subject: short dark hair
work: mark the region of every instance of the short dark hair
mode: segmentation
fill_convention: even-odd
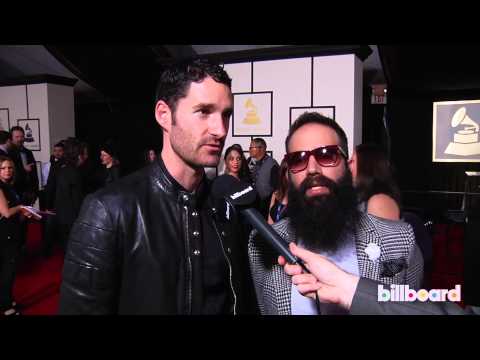
[[[254,138],[252,141],[258,146],[260,146],[264,148],[265,150],[267,147],[265,140],[262,138]]]
[[[288,148],[289,142],[294,133],[301,127],[307,124],[311,123],[323,125],[328,127],[335,131],[338,136],[340,141],[340,145],[345,152],[347,159],[348,157],[348,142],[347,137],[344,131],[334,120],[324,116],[316,112],[305,112],[297,118],[290,128],[288,135],[285,141],[285,149],[288,154]]]
[[[59,142],[54,145],[54,147],[61,147],[63,150],[65,146],[64,147],[64,142],[62,141]]]
[[[6,131],[2,130],[0,130],[0,145],[6,144],[7,142],[10,138],[10,133]]]
[[[157,85],[155,102],[162,100],[168,105],[174,114],[179,99],[186,97],[189,88],[192,82],[200,82],[209,76],[218,82],[227,86],[231,90],[231,79],[223,68],[219,64],[203,59],[198,59],[193,61],[181,62],[171,66],[164,70],[161,75]]]
[[[21,131],[24,135],[25,133],[24,129],[20,126],[13,126],[10,130],[10,134],[13,134],[13,131]]]
[[[116,143],[113,139],[107,139],[100,147],[100,151],[103,151],[110,155],[113,158],[118,159],[118,147]]]

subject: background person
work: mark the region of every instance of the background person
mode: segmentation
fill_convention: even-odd
[[[121,173],[120,166],[120,162],[119,162],[116,148],[112,141],[108,141],[100,147],[100,156],[101,162],[103,166],[102,177],[102,182],[103,186],[107,186],[120,178]]]
[[[361,210],[370,214],[383,218],[394,220],[400,220],[400,192],[394,179],[390,163],[386,154],[379,146],[372,144],[361,144],[356,147],[349,162],[349,166],[351,171],[354,184],[358,194]]]
[[[13,315],[18,313],[13,300],[13,289],[17,262],[20,251],[22,237],[21,215],[31,218],[31,214],[22,209],[20,197],[14,188],[15,164],[11,159],[3,155],[0,155],[0,310],[3,315]]]
[[[288,216],[287,210],[288,200],[288,173],[287,175],[288,167],[286,162],[284,158],[280,165],[278,179],[278,187],[272,195],[269,210],[268,223],[272,224],[279,221],[287,216]]]
[[[254,138],[251,142],[249,149],[250,156],[247,160],[253,182],[260,198],[259,209],[260,212],[267,220],[270,201],[273,191],[277,188],[278,172],[279,166],[276,160],[269,156],[266,152],[267,148],[265,140],[261,138]]]

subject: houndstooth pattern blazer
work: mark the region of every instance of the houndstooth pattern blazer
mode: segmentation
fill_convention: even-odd
[[[384,219],[368,214],[362,214],[355,230],[355,239],[360,276],[378,281],[384,284],[408,284],[410,288],[418,289],[421,285],[423,277],[423,258],[421,252],[416,243],[413,231],[410,225],[404,222]],[[263,315],[291,315],[291,279],[277,263],[278,253],[263,239],[254,230],[250,235],[248,247],[250,265],[257,298],[260,310]],[[284,240],[290,242],[295,240],[295,234],[288,218],[285,218],[272,226]],[[380,257],[374,261],[370,260],[364,249],[371,243],[378,245],[381,249]],[[385,272],[386,268],[394,271]],[[404,264],[398,267],[397,263]],[[390,276],[385,276],[386,272]]]

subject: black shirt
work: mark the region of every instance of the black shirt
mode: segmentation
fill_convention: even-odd
[[[200,313],[205,315],[216,314],[232,314],[233,304],[231,297],[231,293],[229,277],[229,270],[226,258],[223,252],[228,250],[223,249],[213,224],[207,211],[202,211],[202,240],[203,256],[200,256],[200,260],[203,260],[202,278],[203,284],[203,298],[201,304]],[[194,304],[198,301],[194,300]]]
[[[190,244],[190,255],[192,270],[192,314],[200,315],[215,314],[233,314],[233,306],[232,291],[230,287],[229,270],[228,264],[224,252],[228,249],[223,249],[221,241],[213,223],[213,218],[212,203],[209,197],[211,185],[205,176],[195,192],[190,194],[190,203],[193,210],[198,216],[193,216],[193,221],[189,230],[192,233],[197,232],[198,236],[192,236]],[[173,177],[168,176],[173,183],[177,184],[178,187],[183,188]]]

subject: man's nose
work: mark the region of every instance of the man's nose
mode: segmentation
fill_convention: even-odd
[[[307,165],[307,173],[310,174],[317,174],[317,173],[321,174],[323,169],[322,168],[322,167],[316,160],[313,154],[310,154]]]
[[[215,136],[216,137],[221,139],[225,138],[228,132],[229,124],[229,119],[225,120],[222,115],[223,114],[215,114],[212,118],[209,125],[209,130],[210,134]]]

